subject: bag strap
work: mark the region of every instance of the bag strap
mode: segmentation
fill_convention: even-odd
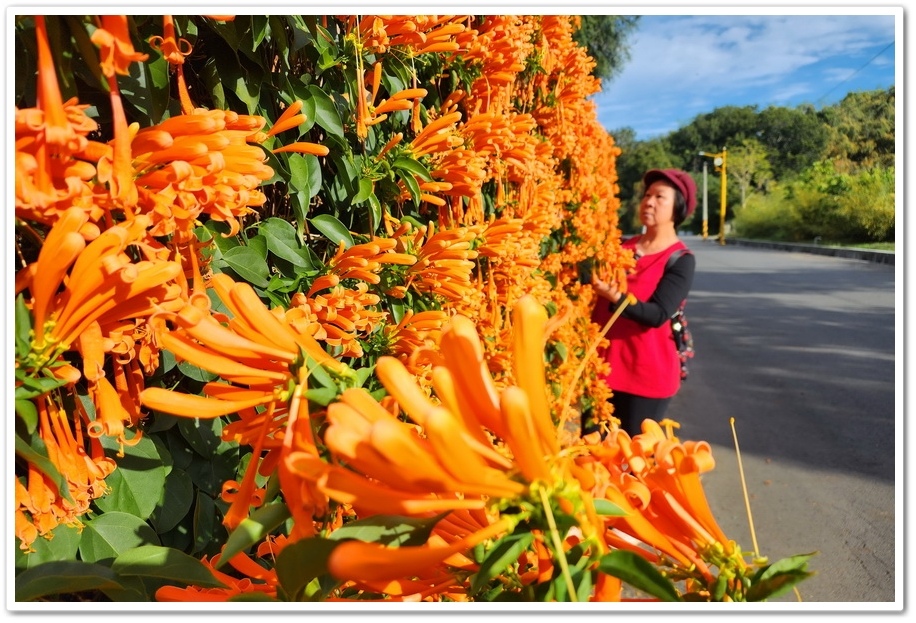
[[[679,258],[685,254],[691,254],[691,251],[687,248],[681,248],[673,252],[668,259],[665,266],[665,273],[669,270]],[[680,303],[680,304],[671,317],[674,318],[683,313],[686,303],[686,299]]]
[[[665,271],[669,270],[680,257],[685,254],[689,254],[692,252],[686,248],[678,249],[671,254],[666,262]]]

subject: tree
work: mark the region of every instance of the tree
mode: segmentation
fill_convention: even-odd
[[[737,144],[744,139],[754,137],[757,127],[758,112],[756,106],[724,106],[716,109],[709,113],[699,115],[687,125],[673,132],[669,136],[672,153],[677,155],[685,164],[690,163],[699,164],[698,151],[716,152]]]
[[[667,140],[658,138],[645,141],[634,141],[635,134],[631,128],[625,128],[621,130],[612,131],[611,135],[615,138],[615,144],[621,148],[621,152],[616,161],[620,202],[619,227],[625,233],[631,233],[639,227],[638,208],[642,195],[642,177],[648,169],[659,168],[682,167],[670,151]]]
[[[728,151],[728,157],[727,169],[730,176],[737,184],[740,191],[742,209],[746,206],[749,192],[754,189],[764,189],[774,181],[772,170],[768,158],[766,150],[762,144],[755,139],[745,139],[735,148]]]
[[[893,86],[885,90],[849,93],[842,101],[821,111],[821,117],[829,132],[829,139],[826,157],[834,161],[847,170],[864,167],[869,168],[877,166],[889,167],[895,165],[895,89]]]
[[[581,27],[574,33],[573,38],[577,43],[585,47],[596,64],[591,74],[603,80],[609,81],[619,73],[625,63],[630,60],[630,52],[627,41],[632,32],[636,29],[640,16],[613,15],[581,15]]]
[[[824,157],[829,137],[828,130],[821,118],[811,104],[793,108],[770,106],[760,113],[756,126],[758,139],[767,148],[774,175],[779,180],[799,173]]]

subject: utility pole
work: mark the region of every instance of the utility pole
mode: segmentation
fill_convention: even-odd
[[[708,202],[707,179],[707,161],[703,159],[703,193],[702,216],[702,236],[703,240],[707,240],[708,236]],[[699,155],[703,155],[702,151]]]
[[[721,172],[720,213],[720,223],[718,240],[720,245],[725,245],[725,227],[726,205],[726,194],[727,174],[726,170],[727,162],[727,148],[723,147],[722,152],[714,154],[708,154],[703,151],[698,152],[700,156],[706,156],[712,158],[717,171]],[[705,240],[707,236],[706,193],[706,161],[704,161],[704,205],[703,236]]]

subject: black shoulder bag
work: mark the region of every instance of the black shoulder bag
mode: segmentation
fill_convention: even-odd
[[[687,360],[694,357],[694,345],[692,335],[688,327],[688,323],[685,313],[686,299],[684,299],[676,310],[672,315],[670,319],[673,337],[680,361],[681,373],[681,380],[688,378]],[[689,249],[679,249],[670,256],[666,264],[666,271],[685,253],[690,253]]]

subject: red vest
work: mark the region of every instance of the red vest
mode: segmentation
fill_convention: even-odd
[[[651,327],[640,324],[621,315],[614,323],[606,335],[609,341],[608,348],[598,352],[610,363],[610,373],[604,379],[612,390],[650,398],[667,398],[676,394],[680,387],[680,363],[674,341],[670,322],[666,321],[659,327]],[[673,252],[687,246],[680,241],[660,252],[639,257],[636,263],[635,272],[629,275],[627,281],[628,291],[644,303],[650,299],[663,275],[668,259]],[[606,299],[599,298],[592,316],[593,321],[602,327],[611,316]],[[634,248],[638,236],[621,244],[623,248]]]

